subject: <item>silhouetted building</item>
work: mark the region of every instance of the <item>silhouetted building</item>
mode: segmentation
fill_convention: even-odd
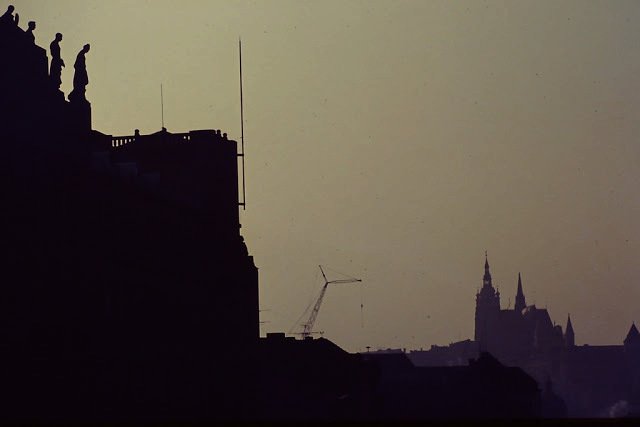
[[[113,137],[91,129],[91,107],[83,94],[91,69],[91,57],[77,60],[76,98],[67,102],[59,91],[58,75],[50,78],[47,54],[21,28],[5,19],[0,24],[0,49],[4,53],[0,79],[4,84],[0,105],[1,183],[3,198],[1,218],[4,254],[0,261],[4,279],[0,304],[0,418],[4,419],[192,419],[249,417],[256,414],[258,330],[258,272],[242,238],[238,214],[237,143],[212,130]]]
[[[553,389],[552,381],[548,379],[545,384],[541,397],[541,416],[544,418],[553,418],[558,419],[567,417],[567,409],[564,400],[557,395]]]
[[[375,406],[375,385],[377,381],[377,370],[374,364],[365,362],[362,355],[348,353],[324,338],[317,339],[309,338],[298,340],[292,337],[285,337],[285,333],[273,333],[260,340],[260,413],[262,419],[279,421],[360,420],[372,419]]]
[[[518,275],[517,291],[514,308],[500,309],[500,294],[493,286],[488,260],[485,260],[485,271],[483,279],[483,285],[476,297],[476,308],[475,339],[481,350],[488,351],[506,363],[511,364],[535,354],[549,354],[559,350],[565,345],[561,327],[553,324],[547,310],[538,308],[534,305],[526,306],[521,275]]]
[[[441,366],[462,366],[467,365],[469,360],[477,357],[480,353],[478,343],[475,341],[469,339],[458,342],[445,346],[432,345],[429,350],[425,351],[421,350],[408,351],[408,356],[413,363],[417,366],[430,366],[434,367]]]
[[[535,381],[519,368],[505,367],[488,353],[481,353],[477,359],[470,360],[467,366],[435,367],[416,367],[404,353],[362,353],[366,360],[377,363],[380,377],[376,388],[377,402],[375,419],[390,421],[408,421],[438,419],[526,419],[540,417],[540,391]]]
[[[571,318],[567,316],[567,325],[563,334],[562,327],[553,323],[547,310],[538,308],[534,305],[526,306],[522,278],[518,275],[514,308],[500,309],[500,294],[493,285],[489,264],[486,258],[482,287],[476,296],[475,327],[475,341],[467,340],[444,346],[433,346],[427,351],[410,351],[407,356],[418,366],[457,366],[466,364],[466,360],[476,357],[482,351],[489,352],[507,366],[519,366],[538,381],[547,405],[543,407],[543,414],[554,417],[564,413],[571,417],[607,417],[614,413],[619,415],[635,410],[640,403],[640,334],[635,325],[631,326],[623,345],[613,346],[576,346],[574,329]],[[557,399],[565,401],[562,406]]]

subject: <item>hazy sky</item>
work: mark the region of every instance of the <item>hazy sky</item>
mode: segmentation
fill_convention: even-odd
[[[63,32],[64,92],[70,92],[75,55],[87,41],[93,47],[87,56],[94,129],[113,135],[155,132],[161,127],[159,84],[164,85],[166,127],[174,132],[217,127],[239,140],[238,35],[243,41],[248,210],[241,213],[244,235],[260,272],[260,292],[262,331],[288,331],[320,289],[318,264],[364,279],[364,285],[337,285],[328,291],[315,328],[349,351],[380,347],[418,348],[473,337],[475,294],[482,282],[484,251],[488,249],[494,282],[501,291],[503,308],[514,301],[518,271],[522,272],[526,303],[549,308],[553,320],[564,325],[570,312],[578,344],[621,344],[632,321],[640,321],[640,167],[640,3],[636,1],[321,1],[13,0],[24,29],[28,20],[37,20],[36,43],[47,48],[56,32]]]

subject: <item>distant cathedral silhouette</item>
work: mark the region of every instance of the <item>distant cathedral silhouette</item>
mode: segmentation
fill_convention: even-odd
[[[551,388],[566,401],[568,416],[581,417],[601,417],[609,415],[609,410],[620,402],[624,402],[629,413],[640,413],[640,333],[633,323],[621,345],[592,346],[588,345],[576,346],[574,328],[569,315],[564,333],[560,325],[554,325],[547,309],[541,309],[533,305],[527,305],[521,275],[518,274],[515,302],[512,308],[501,309],[500,293],[493,285],[488,258],[485,258],[482,286],[476,294],[474,339],[457,342],[444,347],[433,345],[430,350],[411,351],[407,356],[418,366],[464,365],[481,352],[489,352],[505,365],[521,367],[536,379],[542,390]]]
[[[574,334],[570,319],[567,320],[567,332],[564,336],[560,325],[553,325],[547,309],[539,309],[534,305],[527,306],[524,295],[521,275],[518,273],[517,291],[513,308],[501,309],[500,302],[500,293],[493,286],[488,259],[486,258],[482,287],[476,296],[475,325],[474,339],[481,350],[489,351],[506,363],[512,363],[533,354],[550,352],[568,346],[574,346]]]

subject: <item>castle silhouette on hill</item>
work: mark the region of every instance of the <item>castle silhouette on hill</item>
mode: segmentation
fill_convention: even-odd
[[[501,309],[500,294],[493,285],[488,259],[485,259],[482,286],[476,296],[474,340],[467,340],[451,344],[445,347],[434,346],[428,351],[411,351],[408,356],[418,366],[448,366],[463,365],[483,351],[489,352],[505,365],[521,367],[543,387],[551,387],[566,403],[569,417],[596,417],[609,416],[611,411],[637,412],[640,404],[640,333],[633,323],[621,345],[595,346],[590,345],[576,346],[574,329],[569,316],[564,333],[561,326],[553,323],[547,310],[538,308],[534,305],[527,305],[523,288],[522,277],[518,275],[515,302],[512,308]]]
[[[520,368],[505,366],[500,345],[492,337],[507,316],[520,323],[527,334],[545,318],[535,310],[517,315],[503,315],[490,278],[478,297],[477,337],[487,351],[477,351],[466,366],[415,366],[405,355],[349,354],[324,338],[299,340],[276,333],[260,339],[258,312],[258,270],[240,232],[237,143],[218,129],[173,133],[164,129],[148,135],[113,136],[92,129],[91,104],[85,95],[90,79],[90,46],[85,44],[76,56],[73,89],[67,100],[60,90],[63,34],[57,33],[50,45],[51,62],[45,50],[36,44],[34,21],[23,31],[11,6],[0,19],[0,47],[6,60],[0,68],[0,79],[6,83],[0,101],[0,189],[4,199],[0,219],[4,249],[0,262],[3,279],[0,303],[0,421],[281,420],[426,420],[436,418],[531,418],[563,415],[561,402]],[[546,342],[547,331],[533,329],[534,349]],[[557,329],[552,328],[549,342],[556,348]]]

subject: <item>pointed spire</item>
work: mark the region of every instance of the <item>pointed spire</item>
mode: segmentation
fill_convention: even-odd
[[[518,279],[517,292],[516,296],[514,309],[517,313],[521,313],[524,308],[526,308],[526,304],[525,297],[523,292],[522,285],[521,273],[519,271],[518,275]]]
[[[522,285],[521,274],[519,271],[518,276],[518,292],[519,294],[522,293]]]
[[[624,341],[624,345],[636,345],[640,344],[640,333],[635,325],[635,322],[633,322],[631,327]]]
[[[488,259],[487,251],[485,251],[485,272],[483,278],[483,286],[492,286],[492,281]]]
[[[476,310],[475,329],[474,340],[480,343],[481,348],[485,348],[487,336],[490,332],[487,325],[489,318],[500,313],[500,294],[493,288],[489,266],[487,253],[485,250],[485,271],[483,279],[483,285],[480,291],[476,296]]]
[[[568,314],[567,324],[565,330],[565,344],[567,347],[571,347],[575,346],[575,336],[570,317],[570,314]]]

